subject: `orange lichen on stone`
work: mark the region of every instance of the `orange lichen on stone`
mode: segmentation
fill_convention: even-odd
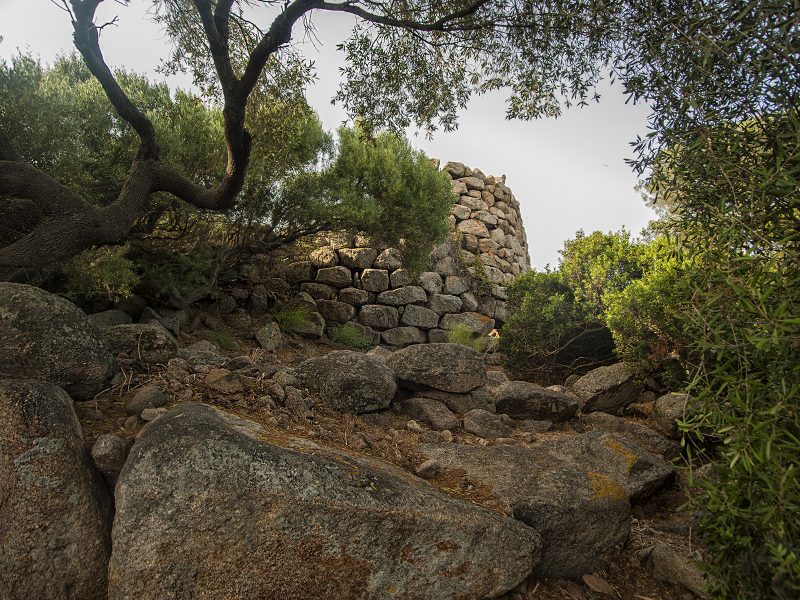
[[[603,442],[605,446],[621,455],[625,461],[629,472],[636,463],[639,457],[633,452],[627,448],[613,437],[609,437]]]
[[[607,476],[600,473],[590,471],[586,473],[590,479],[592,488],[592,496],[598,498],[607,498],[617,500],[623,500],[627,498],[624,488],[616,481]]]

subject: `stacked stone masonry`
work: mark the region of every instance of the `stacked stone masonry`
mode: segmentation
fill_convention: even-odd
[[[519,203],[505,183],[505,177],[492,177],[458,163],[449,162],[442,169],[450,177],[454,194],[454,203],[449,220],[452,232],[451,239],[433,248],[428,269],[415,278],[402,265],[402,255],[398,249],[368,247],[369,242],[358,237],[343,240],[336,236],[321,237],[308,260],[293,262],[287,266],[285,277],[299,291],[294,301],[310,306],[313,302],[329,331],[348,323],[374,343],[401,346],[419,343],[448,341],[449,331],[459,325],[464,325],[476,334],[484,335],[499,327],[506,317],[507,284],[530,268],[527,239],[520,215]]]

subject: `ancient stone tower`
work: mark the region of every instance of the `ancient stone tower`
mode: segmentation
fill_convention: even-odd
[[[487,334],[500,326],[506,317],[506,285],[518,275],[529,269],[530,261],[526,236],[520,215],[519,204],[505,182],[505,177],[493,177],[459,163],[449,162],[442,169],[449,175],[457,199],[449,217],[452,231],[451,238],[433,249],[428,269],[416,278],[401,266],[401,255],[397,249],[369,247],[369,241],[332,235],[320,238],[318,249],[311,253],[309,260],[291,263],[286,270],[286,279],[305,295],[308,306],[315,306],[316,327],[331,329],[349,323],[373,342],[397,346],[418,343],[448,341],[449,331],[460,324],[479,334]]]

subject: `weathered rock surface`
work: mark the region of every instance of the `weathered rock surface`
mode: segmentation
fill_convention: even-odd
[[[148,384],[143,386],[138,390],[130,401],[125,405],[125,410],[128,414],[135,415],[139,415],[144,410],[148,408],[156,408],[164,406],[167,402],[167,398],[161,388],[156,385]]]
[[[482,438],[491,439],[495,439],[501,437],[509,437],[513,432],[513,428],[505,424],[500,415],[492,413],[482,409],[474,409],[464,414],[463,420],[463,427],[465,431]]]
[[[622,485],[628,498],[633,502],[643,500],[668,483],[674,477],[674,468],[660,457],[650,453],[620,436],[601,431],[592,431],[584,434],[566,437],[544,442],[542,448],[590,472],[596,472],[613,479]]]
[[[451,330],[458,326],[462,326],[467,328],[473,333],[477,335],[485,335],[491,332],[495,325],[495,321],[490,317],[474,312],[464,312],[466,313],[450,314],[444,315],[441,320],[441,327],[447,330]]]
[[[394,370],[400,380],[406,384],[427,386],[441,391],[464,393],[481,386],[486,382],[486,370],[484,362],[479,354],[466,346],[450,343],[411,346],[397,351],[386,362],[387,366]]]
[[[381,337],[384,343],[393,346],[397,346],[401,347],[413,344],[424,344],[427,340],[425,333],[416,327],[406,326],[399,326],[401,327],[392,328],[382,332]]]
[[[0,379],[0,599],[35,599],[98,600],[106,598],[106,568],[110,552],[111,503],[102,478],[95,469],[84,447],[80,425],[74,412],[71,398],[58,386],[40,381]]]
[[[313,338],[322,337],[325,331],[326,323],[323,317],[317,312],[311,312],[306,319],[300,322],[294,323],[287,326],[288,330],[304,337]]]
[[[388,408],[397,389],[393,372],[379,359],[359,352],[340,350],[306,360],[294,369],[298,383],[297,387],[303,387],[316,394],[334,409],[341,412],[358,414]]]
[[[399,595],[418,600],[456,598],[496,598],[520,585],[529,575],[538,554],[539,539],[533,530],[513,520],[449,496],[393,466],[298,440],[298,451],[263,441],[263,433],[252,423],[221,414],[203,405],[183,404],[147,427],[136,443],[119,478],[108,598],[160,599],[166,597],[186,598],[377,599]]]
[[[575,416],[578,406],[578,401],[563,394],[523,381],[510,381],[499,386],[495,392],[495,401],[497,412],[507,414],[514,418],[522,419],[549,420],[555,422],[564,422]]]
[[[438,464],[443,473],[433,478],[443,477],[452,486],[451,476],[460,475],[463,481],[491,495],[507,512],[535,529],[543,539],[541,559],[534,572],[540,577],[573,579],[602,567],[610,556],[623,546],[628,537],[630,524],[630,505],[623,488],[619,483],[601,473],[590,473],[540,448],[530,449],[511,446],[495,446],[487,447],[452,444],[424,445],[424,455]]]
[[[99,328],[123,324],[127,324],[132,322],[131,316],[125,311],[118,309],[111,309],[102,312],[94,313],[89,315],[90,320]]]
[[[673,439],[680,439],[681,433],[677,425],[677,421],[684,418],[689,398],[688,394],[678,394],[671,393],[660,396],[654,403],[652,416],[657,426],[667,435]]]
[[[625,363],[618,363],[613,365],[600,367],[591,371],[579,379],[568,390],[580,400],[582,412],[588,412],[599,411],[617,414],[626,406],[637,400],[642,388],[641,383],[636,380],[632,372]]]
[[[104,477],[113,491],[117,478],[124,464],[133,442],[133,440],[125,439],[115,435],[109,434],[99,435],[92,447],[91,454],[93,460],[97,468]]]
[[[441,401],[423,397],[412,397],[401,402],[400,405],[403,412],[418,421],[424,422],[430,425],[432,429],[439,431],[448,430],[453,430],[460,424],[458,419]]]
[[[261,348],[268,352],[275,351],[281,344],[283,340],[283,336],[277,323],[267,323],[256,332],[255,335],[256,340]]]
[[[395,306],[400,306],[415,303],[425,303],[427,300],[427,296],[423,288],[417,286],[408,285],[380,293],[377,298],[378,303]]]
[[[486,386],[477,388],[466,393],[459,393],[445,392],[438,390],[425,390],[418,393],[423,396],[432,398],[441,401],[452,411],[457,414],[464,414],[475,409],[481,409],[494,414],[496,411],[494,398]]]
[[[99,330],[87,315],[67,300],[33,286],[1,282],[0,290],[0,377],[29,378],[52,382],[62,387],[76,399],[90,398],[103,389],[105,383],[117,369],[116,362]]]
[[[445,480],[452,486],[452,476],[457,475],[479,490],[483,489],[511,514],[537,530],[542,538],[543,552],[535,573],[542,577],[575,578],[600,568],[608,556],[618,550],[628,537],[630,521],[630,502],[646,497],[669,480],[674,471],[667,463],[630,443],[603,432],[592,432],[587,434],[543,439],[530,448],[507,446],[488,447],[447,444],[423,446],[423,454],[443,467]]]
[[[177,343],[167,330],[157,325],[141,324],[127,324],[106,328],[105,336],[114,354],[123,354],[129,358],[134,359],[146,364],[165,364],[177,355]]]
[[[589,429],[605,431],[614,434],[631,442],[651,453],[667,457],[669,459],[676,457],[679,453],[679,446],[659,433],[645,426],[625,419],[601,412],[595,412],[582,415],[579,422]]]

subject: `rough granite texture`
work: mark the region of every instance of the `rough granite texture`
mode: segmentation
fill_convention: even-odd
[[[73,409],[71,398],[58,386],[40,381],[0,379],[0,597],[4,600],[98,600],[106,598],[106,574],[110,551],[111,502],[106,485],[84,448],[80,425]]]
[[[288,437],[270,441],[257,425],[197,404],[182,404],[146,427],[134,446],[119,479],[109,578],[109,599],[215,598],[326,599],[441,599],[496,598],[518,587],[529,577],[538,556],[539,537],[522,523],[444,494],[427,483],[390,465]]]
[[[0,281],[0,377],[29,378],[52,382],[62,387],[76,399],[88,399],[102,390],[106,381],[116,372],[117,366],[109,347],[95,323],[76,306],[65,299],[33,286]]]
[[[461,393],[468,392],[485,384],[486,380],[486,368],[482,357],[472,349],[462,345],[451,343],[436,343],[408,347],[394,352],[386,361],[387,366],[393,370],[401,382],[412,387],[419,386],[429,387],[443,391]]]

